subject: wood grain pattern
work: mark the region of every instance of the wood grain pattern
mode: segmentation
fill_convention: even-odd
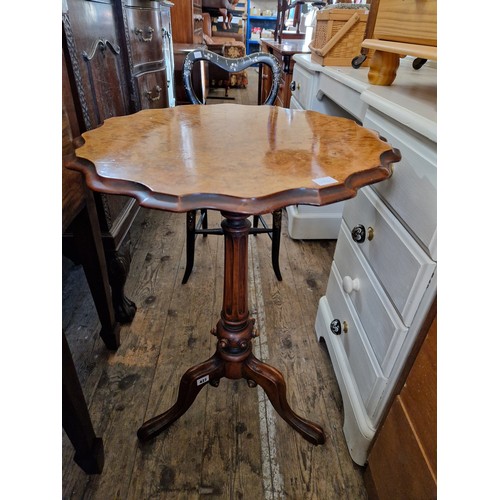
[[[187,106],[158,110],[144,110],[133,115],[109,119],[100,128],[83,134],[84,144],[77,151],[78,160],[66,165],[84,173],[89,187],[97,191],[134,196],[143,206],[174,211],[184,211],[203,207],[248,214],[265,213],[289,204],[302,203],[320,205],[354,197],[358,188],[391,177],[392,163],[399,161],[400,155],[372,131],[359,126],[353,121],[310,111],[303,111],[264,106],[260,107],[222,104],[215,106]],[[226,131],[225,148],[213,148],[219,141],[222,128]],[[323,186],[314,180],[331,176],[336,181]],[[242,124],[252,123],[252,136],[242,133]],[[227,158],[233,159],[229,168]]]

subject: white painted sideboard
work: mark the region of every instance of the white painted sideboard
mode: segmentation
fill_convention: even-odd
[[[389,180],[360,190],[355,198],[344,202],[339,223],[339,234],[326,292],[320,300],[316,321],[316,336],[325,340],[342,394],[344,407],[344,433],[353,460],[362,466],[366,461],[368,449],[388,405],[393,391],[437,292],[437,222],[436,207],[437,199],[436,68],[426,65],[418,71],[411,68],[411,61],[402,60],[395,83],[387,87],[368,85],[367,69],[324,67],[311,63],[309,55],[296,56],[294,76],[296,87],[292,98],[293,106],[317,110],[343,110],[367,127],[376,130],[402,153],[402,161],[395,165],[393,176]]]

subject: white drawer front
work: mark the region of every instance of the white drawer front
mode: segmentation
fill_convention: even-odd
[[[318,90],[323,93],[336,103],[341,104],[346,111],[361,122],[363,121],[368,105],[360,99],[360,93],[344,84],[327,76],[320,74],[318,86]]]
[[[335,264],[340,274],[343,292],[353,305],[362,324],[368,340],[385,376],[389,377],[393,368],[403,342],[408,331],[377,280],[361,252],[352,239],[345,222],[343,222],[335,251]],[[330,296],[326,298],[330,301]]]
[[[296,97],[295,98],[303,108],[308,109],[310,108],[310,102],[314,77],[315,76],[301,67],[295,63],[293,70],[293,78],[292,80],[295,84],[295,90],[292,91],[292,97]]]
[[[378,131],[392,146],[400,149],[403,159],[395,165],[392,178],[387,181],[372,186],[393,210],[396,215],[422,243],[433,260],[437,260],[437,163],[436,144],[426,138],[411,131],[394,120],[369,108],[364,119],[364,126]]]
[[[358,224],[363,226],[367,234],[365,241],[357,245],[363,254],[397,310],[406,326],[410,325],[435,268],[435,264],[400,223],[370,187],[365,187],[359,191],[355,198],[346,202],[344,207],[343,216],[350,233]],[[373,237],[370,242],[368,236],[369,228],[373,228]]]
[[[347,333],[343,332],[339,335],[332,335],[332,341],[340,343],[342,348],[346,355],[361,398],[369,416],[373,417],[387,383],[387,379],[383,375],[357,316],[346,300],[340,284],[340,274],[333,263],[326,294],[332,314],[332,320],[338,319],[341,325],[347,324]]]

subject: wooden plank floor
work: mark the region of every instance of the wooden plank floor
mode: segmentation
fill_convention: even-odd
[[[260,388],[249,388],[244,380],[234,381],[222,379],[218,388],[207,385],[187,412],[165,432],[147,444],[138,443],[136,432],[144,420],[168,409],[174,403],[180,378],[187,368],[213,355],[216,339],[209,332],[219,318],[222,303],[223,269],[223,238],[217,235],[197,239],[195,267],[188,283],[181,285],[185,262],[185,215],[142,209],[131,229],[133,257],[126,287],[127,294],[138,306],[136,318],[121,330],[122,344],[116,353],[107,351],[99,337],[99,324],[82,269],[63,259],[63,326],[71,348],[97,435],[104,439],[105,465],[102,475],[87,476],[74,464],[71,444],[63,432],[62,496],[66,499],[285,499],[366,499],[361,469],[350,458],[342,432],[342,400],[325,344],[315,339],[314,324],[319,299],[325,292],[334,249],[334,241],[299,241],[288,238],[286,210],[284,214],[280,260],[283,282],[276,281],[271,265],[270,240],[266,235],[251,236],[249,246],[249,306],[261,336],[253,343],[256,355],[283,372],[287,384],[288,402],[296,412],[322,425],[327,435],[326,444],[313,447],[278,416]],[[211,223],[220,223],[220,214],[210,212]]]

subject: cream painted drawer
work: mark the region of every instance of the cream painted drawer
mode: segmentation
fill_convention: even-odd
[[[343,220],[335,252],[335,264],[340,274],[343,293],[351,302],[355,309],[375,355],[384,375],[389,377],[399,354],[402,345],[408,331],[378,281],[360,250],[353,241],[346,225]],[[330,301],[328,294],[326,298]]]
[[[370,187],[365,187],[359,191],[355,198],[345,202],[343,216],[350,234],[356,228],[363,228],[366,236],[364,241],[356,243],[393,304],[399,313],[405,325],[410,326],[420,302],[435,269],[435,264]],[[370,232],[372,228],[373,236],[370,241]]]
[[[348,361],[352,377],[355,381],[361,399],[369,417],[373,418],[379,405],[380,400],[387,383],[364,332],[363,328],[354,310],[342,290],[341,278],[334,261],[330,274],[326,294],[332,315],[332,322],[337,320],[340,327],[339,334],[331,336],[332,342],[344,352]]]
[[[310,109],[310,105],[312,89],[314,85],[314,75],[299,66],[300,65],[295,64],[293,70],[293,76],[291,88],[292,95],[304,109]]]
[[[324,94],[347,111],[351,115],[362,122],[367,109],[368,105],[360,99],[360,92],[330,77],[323,74],[320,74],[318,86],[318,95]]]
[[[402,221],[427,250],[433,260],[437,260],[437,163],[436,144],[425,137],[410,130],[389,117],[369,108],[365,117],[364,126],[378,131],[393,146],[400,149],[402,156],[402,160],[394,166],[394,171],[391,179],[373,186],[374,190],[378,192],[398,218]]]

